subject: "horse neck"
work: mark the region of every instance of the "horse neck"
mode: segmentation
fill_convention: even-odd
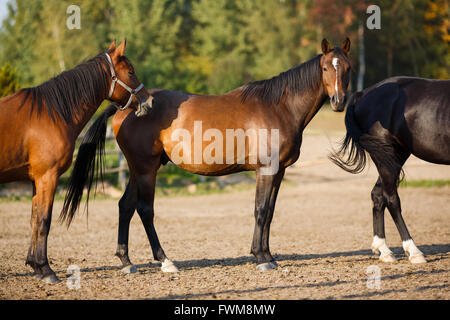
[[[76,115],[73,120],[72,124],[68,124],[69,128],[69,130],[71,130],[75,136],[78,136],[98,109],[100,107],[101,103],[97,105],[95,105],[87,106],[83,105],[79,112]],[[106,99],[106,98],[102,100],[102,101]]]
[[[98,103],[93,103],[89,105],[83,105],[76,114],[72,120],[72,124],[68,124],[70,130],[72,130],[74,135],[78,138],[78,136],[101,105],[103,101],[107,99],[107,93],[101,93],[102,97],[99,97]],[[112,85],[110,82],[108,87]]]
[[[98,109],[104,100],[107,99],[108,91],[111,85],[112,80],[109,78],[106,65],[102,65],[102,72],[95,74],[94,78],[94,82],[100,83],[104,81],[106,76],[107,84],[105,92],[99,92],[102,90],[96,90],[97,95],[94,99],[94,101],[90,101],[89,104],[83,104],[81,95],[79,98],[80,100],[80,106],[75,113],[72,118],[70,122],[66,124],[67,129],[73,136],[78,137],[78,136]],[[96,85],[93,86],[97,87]]]
[[[327,96],[325,93],[322,84],[317,88],[312,88],[308,89],[302,93],[289,96],[289,95],[285,98],[285,103],[288,107],[296,127],[301,131],[307,126],[314,116],[320,109],[326,100]]]

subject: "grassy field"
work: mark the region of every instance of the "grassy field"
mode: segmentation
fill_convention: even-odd
[[[447,186],[450,186],[450,180],[444,180],[436,179],[438,180],[430,179],[423,179],[419,180],[411,180],[407,181],[407,180],[401,182],[399,186],[401,188],[412,188],[416,187],[427,188],[435,188],[435,187],[439,188]]]

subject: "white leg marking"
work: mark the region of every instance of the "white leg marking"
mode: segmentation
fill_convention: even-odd
[[[379,259],[384,262],[395,262],[396,260],[392,252],[388,247],[384,238],[379,238],[378,236],[374,236],[371,248],[374,253],[380,253],[380,255]]]
[[[413,240],[411,239],[410,239],[406,241],[403,241],[403,248],[408,257],[410,262],[414,264],[425,263],[427,262],[423,254],[416,246]]]
[[[277,268],[278,267],[274,264],[270,262],[265,263],[259,264],[255,267],[259,270],[262,271],[273,270]]]
[[[161,268],[162,271],[164,272],[171,273],[175,272],[179,272],[179,270],[173,263],[173,262],[166,258],[162,263]]]
[[[120,270],[125,274],[129,274],[137,272],[137,270],[136,266],[132,265],[129,265],[124,267]]]

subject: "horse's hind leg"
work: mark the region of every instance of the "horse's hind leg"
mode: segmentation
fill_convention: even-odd
[[[48,234],[50,229],[53,203],[57,184],[58,177],[56,173],[47,173],[44,175],[36,179],[33,188],[34,195],[32,201],[32,210],[31,223],[32,233],[31,244],[28,253],[26,263],[32,267],[35,273],[35,277],[47,283],[54,283],[59,281],[54,271],[50,268],[47,257],[47,242]]]
[[[272,192],[270,198],[268,214],[264,227],[262,237],[262,248],[266,259],[271,261],[271,264],[276,267],[278,266],[277,262],[273,258],[270,253],[269,245],[270,227],[272,221],[275,208],[276,201],[278,193],[282,179],[283,179],[285,170],[283,168],[276,176],[274,182],[272,186]]]
[[[137,204],[137,186],[135,180],[133,176],[131,176],[126,188],[125,192],[119,202],[119,215],[118,238],[118,243],[117,247],[116,256],[121,260],[122,266],[122,271],[125,273],[132,273],[136,271],[136,269],[131,262],[129,258],[128,251],[129,229],[131,219],[135,211]]]
[[[422,252],[415,246],[414,242],[409,233],[401,213],[401,204],[397,189],[397,183],[400,172],[400,168],[395,172],[389,170],[374,159],[380,174],[383,190],[383,196],[387,207],[401,236],[403,247],[411,263],[422,263],[426,262]],[[400,164],[403,165],[409,155],[401,157]]]
[[[387,206],[393,219],[400,234],[402,240],[403,248],[409,259],[410,263],[425,263],[426,261],[422,252],[415,246],[414,242],[409,233],[406,226],[401,213],[401,208],[400,199],[397,191],[397,187],[395,184],[395,190],[391,187],[387,187],[385,195],[387,203]]]
[[[371,193],[371,197],[373,202],[373,228],[374,236],[371,248],[374,253],[380,253],[379,259],[384,262],[392,262],[396,261],[396,260],[392,252],[386,244],[385,235],[384,216],[384,212],[386,207],[386,203],[385,199],[383,195],[383,190],[381,182],[381,178],[379,177]]]
[[[138,187],[138,195],[137,210],[142,222],[151,246],[154,258],[162,263],[161,268],[162,272],[179,272],[178,268],[168,259],[161,246],[154,225],[154,197],[157,171],[160,165],[159,158],[157,160],[151,162],[154,164],[150,170],[145,174],[136,176],[136,180]]]

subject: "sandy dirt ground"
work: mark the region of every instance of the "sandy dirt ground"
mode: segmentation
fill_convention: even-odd
[[[364,173],[356,176],[346,173],[325,159],[331,144],[343,135],[313,133],[305,136],[300,163],[288,170],[280,191],[271,231],[271,250],[280,265],[277,270],[266,272],[256,270],[253,256],[249,254],[254,225],[254,190],[212,195],[170,198],[157,198],[155,205],[157,230],[164,250],[179,268],[180,273],[168,274],[160,272],[160,264],[154,261],[144,230],[137,215],[132,220],[130,236],[130,258],[137,267],[137,273],[125,275],[120,271],[118,259],[114,255],[116,248],[118,217],[117,200],[93,201],[90,206],[89,220],[85,215],[78,216],[69,230],[55,221],[63,203],[56,202],[48,249],[52,266],[62,281],[54,285],[47,285],[31,277],[31,269],[24,264],[30,240],[30,203],[22,202],[0,203],[0,299],[450,299],[450,188],[400,188],[404,218],[416,243],[426,256],[428,264],[411,265],[403,253],[399,235],[388,212],[385,217],[387,241],[399,261],[389,264],[380,262],[370,250],[372,235],[372,221],[370,192],[377,176],[373,165]],[[417,159],[409,159],[406,165],[406,179],[450,179],[450,167],[428,164]],[[80,289],[69,289],[67,269],[71,264],[80,267]],[[378,288],[367,286],[371,274],[368,270],[379,270],[380,280]]]

